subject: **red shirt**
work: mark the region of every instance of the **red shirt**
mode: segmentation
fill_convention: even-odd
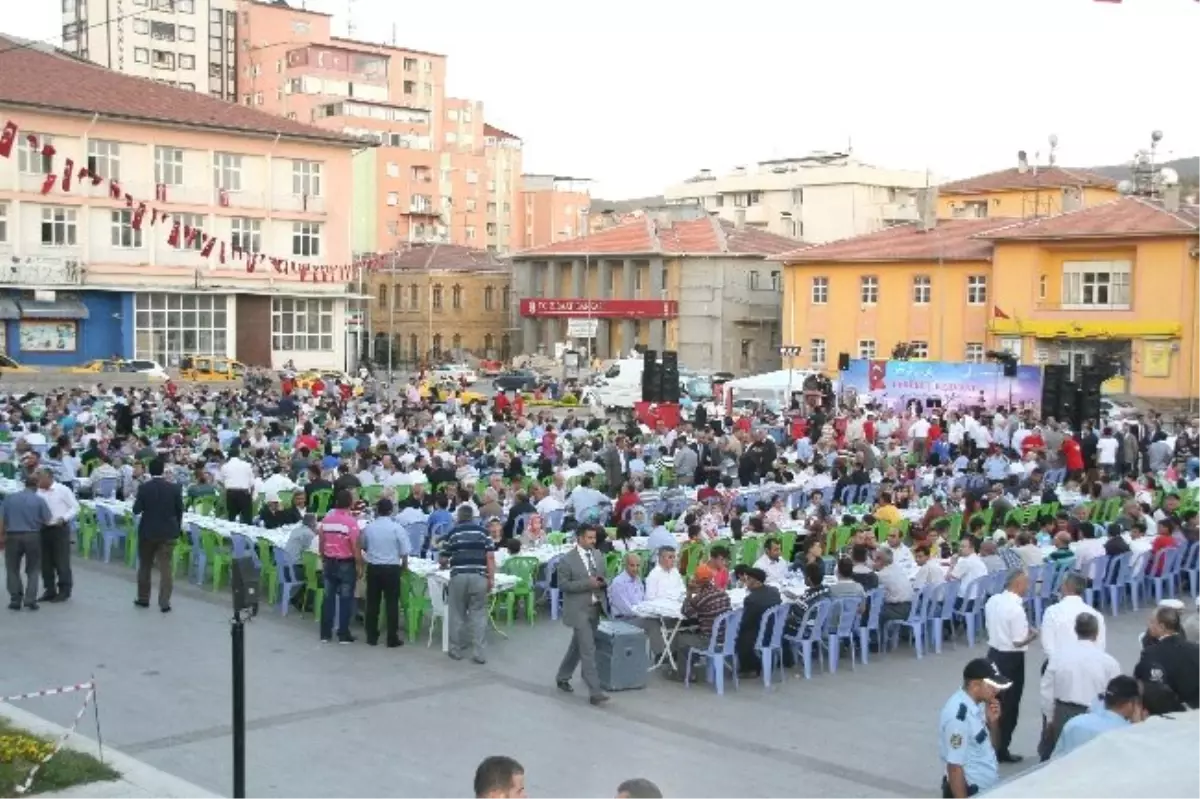
[[[720,499],[722,495],[720,491],[716,488],[703,485],[697,492],[697,501],[704,502],[711,498],[715,498]]]
[[[323,381],[318,378],[311,383],[311,392],[315,395],[323,395],[325,391],[325,385]]]
[[[751,429],[751,421],[749,416],[741,416],[735,424],[736,429],[747,432]]]
[[[517,416],[523,416],[525,411],[525,403],[522,395],[518,393],[514,402],[514,411]]]
[[[167,395],[171,398],[176,397],[177,387],[172,381],[168,380],[165,387]]]
[[[928,436],[928,441],[935,442],[939,440],[942,434],[942,429],[938,423],[931,424]]]
[[[339,387],[340,394],[343,401],[348,401],[352,396],[352,389],[350,385],[346,384],[341,384]]]
[[[713,575],[712,576],[713,582],[716,588],[723,591],[727,589],[729,578],[729,570],[725,568],[718,569],[712,566]]]
[[[495,408],[497,413],[505,412],[509,405],[509,401],[506,395],[500,392],[495,399]]]
[[[284,396],[290,395],[294,389],[294,381],[289,378],[284,378],[281,382],[281,391]]]
[[[1150,556],[1152,565],[1158,553],[1166,549],[1176,547],[1177,543],[1172,535],[1166,535],[1158,534],[1153,538]],[[1162,572],[1162,563],[1156,566],[1152,566],[1154,576],[1160,576]]]
[[[1022,449],[1023,453],[1027,453],[1033,449],[1045,449],[1045,440],[1039,435],[1035,434],[1031,434],[1022,441]]]
[[[874,443],[876,435],[875,425],[873,421],[868,420],[863,423],[863,431],[866,442]]]
[[[1066,438],[1062,445],[1062,451],[1065,457],[1067,467],[1069,471],[1082,471],[1084,467],[1084,463],[1081,448],[1079,442],[1073,438]]]
[[[311,452],[319,450],[320,446],[319,442],[314,436],[305,434],[298,437],[295,443],[296,448],[305,447]]]
[[[635,506],[639,503],[640,498],[637,492],[622,492],[614,506],[613,518],[619,521],[623,519],[624,511],[628,508]],[[699,492],[698,493],[698,499],[700,499]]]

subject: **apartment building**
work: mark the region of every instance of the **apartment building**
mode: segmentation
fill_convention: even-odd
[[[346,367],[346,271],[313,271],[351,263],[349,204],[333,201],[350,195],[351,152],[363,143],[343,135],[95,66],[48,47],[20,47],[0,36],[0,119],[18,126],[8,157],[0,157],[0,312],[0,350],[23,363],[68,365],[115,354],[176,365],[183,355],[222,355],[253,365],[278,367],[290,359],[299,367],[342,368]],[[95,184],[82,169],[103,178]]]
[[[588,233],[590,203],[589,180],[564,176],[537,174],[522,174],[521,210],[523,223],[520,250],[530,249],[552,243],[571,239]]]
[[[201,92],[232,102],[236,97],[238,39],[237,0],[62,0],[62,49],[76,56],[120,73],[153,80],[185,90]]]
[[[755,168],[740,166],[721,176],[705,168],[689,179],[666,188],[664,195],[668,204],[695,204],[732,222],[743,213],[746,226],[814,243],[827,242],[878,231],[894,224],[917,220],[916,191],[930,182],[925,171],[883,169],[867,164],[846,153],[816,153],[803,157],[758,162]]]

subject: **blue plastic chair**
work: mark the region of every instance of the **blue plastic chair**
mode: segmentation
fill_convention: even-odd
[[[865,666],[869,661],[869,651],[870,635],[873,631],[880,646],[880,653],[883,654],[884,648],[880,625],[880,615],[883,607],[884,593],[883,588],[879,587],[867,593],[868,606],[867,617],[858,629],[858,635],[860,639],[860,657]]]
[[[1037,585],[1037,590],[1033,600],[1034,622],[1036,626],[1040,626],[1046,607],[1055,603],[1055,593],[1060,575],[1067,571],[1052,562],[1047,562],[1042,565],[1040,573],[1040,581]]]
[[[782,641],[787,617],[790,607],[786,604],[781,604],[766,612],[761,618],[755,641],[755,650],[761,658],[764,687],[770,687],[772,672],[776,659],[779,663],[780,671],[783,672],[783,654]]]
[[[1119,610],[1123,596],[1131,581],[1131,567],[1132,553],[1126,552],[1111,559],[1106,572],[1105,582],[1103,587],[1107,595],[1108,602],[1114,616],[1119,615]]]
[[[1102,607],[1105,596],[1105,583],[1109,562],[1109,558],[1106,554],[1095,558],[1089,563],[1083,575],[1088,581],[1088,585],[1084,592],[1084,601],[1098,610]]]
[[[556,532],[561,531],[565,516],[565,509],[558,509],[543,515],[544,526],[547,531]]]
[[[1189,587],[1194,599],[1200,598],[1200,543],[1190,543],[1181,561],[1181,573],[1187,576]]]
[[[121,526],[114,511],[103,505],[96,505],[96,512],[97,522],[102,541],[103,559],[105,563],[110,562],[113,543],[119,542],[123,548],[127,533]]]
[[[870,505],[874,503],[878,484],[872,483],[867,483],[861,486],[858,497],[858,504]]]
[[[1171,547],[1152,554],[1153,557],[1147,569],[1145,579],[1148,586],[1154,590],[1156,605],[1162,601],[1165,588],[1171,597],[1175,596],[1177,582],[1179,578],[1182,561],[1183,550],[1179,547]]]
[[[845,506],[850,506],[856,504],[856,498],[858,494],[858,486],[851,485],[843,489],[841,496],[841,503]]]
[[[819,659],[821,658],[821,642],[824,638],[832,604],[831,600],[826,599],[812,604],[807,609],[801,621],[798,634],[791,636],[785,634],[784,638],[792,648],[795,659],[803,662],[805,679],[811,679],[814,646]]]
[[[414,556],[419,556],[424,550],[426,539],[429,532],[428,522],[423,521],[411,523],[404,526],[409,538],[411,550]]]
[[[703,658],[706,664],[706,676],[714,684],[717,695],[724,695],[724,672],[727,664],[732,674],[735,688],[738,687],[738,668],[736,652],[736,639],[742,616],[742,610],[731,610],[720,615],[714,621],[708,648],[703,650],[691,646],[686,654],[685,679],[685,687],[690,685],[694,659]]]
[[[1066,477],[1067,470],[1064,468],[1060,469],[1047,470],[1043,478],[1043,482],[1046,487],[1052,488],[1058,485],[1064,481]]]
[[[298,565],[282,547],[274,547],[273,551],[281,597],[280,605],[281,615],[286,616],[290,608],[292,595],[296,589],[304,589],[306,582],[298,573]]]
[[[188,565],[188,571],[189,581],[192,577],[193,567],[195,567],[195,582],[199,585],[203,585],[207,566],[207,557],[203,544],[202,529],[195,523],[190,521],[187,525],[187,531],[191,544],[190,561]]]
[[[927,619],[930,629],[930,637],[935,653],[941,654],[945,625],[953,623],[953,616],[961,585],[960,581],[946,581],[935,586],[931,595],[930,606],[927,612]]]
[[[233,533],[231,536],[231,541],[233,557],[238,558],[250,556],[256,568],[261,570],[261,562],[254,543],[248,536],[240,533]]]
[[[908,628],[913,640],[916,653],[918,659],[923,658],[924,640],[924,633],[928,609],[933,593],[929,587],[924,587],[916,592],[911,603],[908,618],[901,620],[897,619],[889,620],[882,631],[881,644],[880,648],[882,652],[889,648],[895,649],[899,644],[899,640],[902,629]]]
[[[961,598],[958,606],[953,613],[954,617],[962,620],[966,627],[969,646],[973,647],[975,643],[976,627],[982,623],[983,608],[986,601],[986,578],[981,578],[974,579],[964,590],[960,587]]]
[[[97,498],[115,499],[117,489],[119,486],[119,479],[114,477],[106,477],[95,481],[92,486],[93,492],[93,496]]]
[[[831,612],[837,611],[836,623],[832,623],[825,642],[828,654],[829,672],[836,673],[842,641],[847,641],[850,647],[851,666],[854,670],[855,643],[858,637],[857,633],[861,620],[861,610],[864,599],[853,597],[839,599],[831,608]]]

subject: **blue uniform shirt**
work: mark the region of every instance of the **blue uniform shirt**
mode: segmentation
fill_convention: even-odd
[[[990,738],[982,705],[975,702],[964,690],[959,689],[949,699],[942,709],[939,720],[939,756],[944,764],[962,766],[967,786],[976,786],[979,792],[984,792],[999,782],[997,757]]]
[[[1053,753],[1053,757],[1057,758],[1070,752],[1105,732],[1129,725],[1129,720],[1102,706],[1093,709],[1089,712],[1071,718],[1064,726]]]

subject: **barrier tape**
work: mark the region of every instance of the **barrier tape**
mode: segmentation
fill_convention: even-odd
[[[94,681],[87,681],[89,682],[55,688],[47,689],[40,691],[4,697],[0,697],[0,702],[9,702],[41,697],[69,693],[89,689],[94,689]]]
[[[95,693],[94,685],[89,683],[85,685],[92,686],[85,697],[83,704],[77,713],[71,726],[61,735],[50,754],[43,760],[33,767],[23,784],[16,787],[16,793],[23,796],[30,788],[40,768],[44,765],[60,751],[69,736],[74,733],[79,723],[92,700]],[[58,689],[56,693],[64,693],[69,691]],[[69,690],[78,690],[78,687],[73,687]],[[32,694],[33,697],[41,694]]]

